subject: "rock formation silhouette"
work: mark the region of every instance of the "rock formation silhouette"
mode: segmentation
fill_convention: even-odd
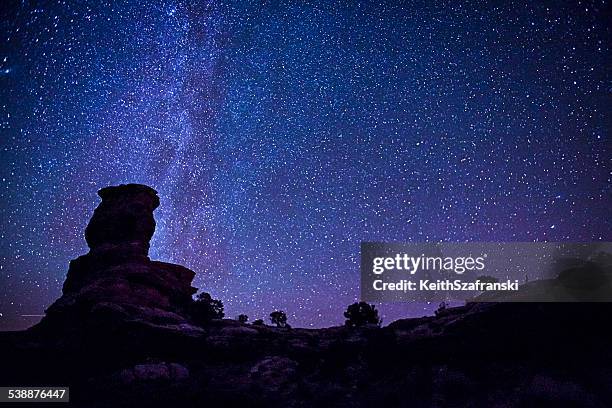
[[[103,188],[98,193],[102,200],[96,209],[86,229],[85,236],[90,249],[88,253],[70,262],[68,273],[63,288],[63,295],[47,309],[47,314],[41,323],[42,328],[54,325],[81,327],[86,323],[96,324],[105,323],[116,325],[131,321],[149,325],[188,325],[186,310],[196,289],[190,285],[196,273],[182,266],[150,260],[148,256],[149,244],[155,230],[153,211],[160,205],[156,190],[144,185],[128,184]]]

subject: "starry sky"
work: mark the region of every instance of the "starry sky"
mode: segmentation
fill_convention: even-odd
[[[612,237],[610,114],[611,99],[609,3],[602,1],[555,2],[355,1],[27,1],[2,1],[0,55],[0,329],[24,328],[36,322],[45,308],[59,296],[69,260],[87,252],[83,231],[99,199],[95,192],[104,186],[132,182],[148,184],[160,192],[161,206],[155,213],[158,224],[151,251],[151,258],[182,264],[198,272],[194,284],[224,301],[229,318],[244,312],[253,319],[266,317],[274,309],[285,310],[293,326],[318,327],[343,323],[342,311],[359,297],[359,246],[361,241],[610,241]],[[430,313],[437,304],[379,305],[385,321]]]

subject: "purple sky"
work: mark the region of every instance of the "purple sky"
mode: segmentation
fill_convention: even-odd
[[[359,247],[361,241],[574,241],[611,240],[611,206],[609,25],[602,1],[564,5],[557,2],[505,2],[501,7],[476,3],[391,2],[367,5],[359,2],[179,2],[103,1],[71,3],[49,1],[38,7],[28,2],[2,4],[0,51],[0,176],[0,329],[22,328],[37,320],[22,314],[40,314],[59,295],[69,260],[85,253],[84,228],[98,201],[96,191],[104,186],[132,182],[148,184],[159,191],[161,199],[151,257],[182,264],[197,272],[195,284],[224,301],[228,317],[247,313],[252,319],[266,318],[273,309],[285,309],[293,326],[314,327],[342,324],[345,307],[359,297]],[[435,305],[380,305],[385,321],[428,313]]]

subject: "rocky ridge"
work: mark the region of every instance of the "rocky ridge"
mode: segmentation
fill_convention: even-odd
[[[148,257],[149,242],[156,226],[152,213],[160,203],[155,191],[144,185],[124,185],[100,190],[101,201],[85,231],[90,252],[71,262],[61,298],[50,306],[42,322],[28,331],[0,333],[0,383],[15,385],[70,385],[72,406],[95,407],[182,406],[312,407],[358,407],[381,406],[420,407],[557,407],[562,406],[612,407],[612,360],[609,303],[502,304],[473,302],[461,307],[447,309],[435,316],[400,320],[383,327],[307,329],[287,329],[241,323],[233,320],[213,320],[198,327],[189,317],[194,272],[182,266],[152,261]]]

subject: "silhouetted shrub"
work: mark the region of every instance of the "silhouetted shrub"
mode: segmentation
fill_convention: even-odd
[[[248,316],[244,314],[241,314],[237,316],[236,320],[240,321],[239,322],[244,324],[245,323],[248,321]]]
[[[371,305],[365,302],[359,302],[348,306],[347,310],[344,314],[345,319],[346,317],[345,325],[351,327],[363,326],[367,324],[371,324],[380,325],[382,322],[374,305]]]
[[[272,324],[276,324],[277,327],[285,327],[287,324],[287,318],[286,314],[282,311],[275,311],[271,313],[270,314],[270,319],[272,323]]]
[[[257,320],[253,321],[252,325],[261,326],[265,325],[264,324],[264,321],[261,319],[255,319]]]
[[[446,310],[448,306],[446,302],[444,301],[442,302],[441,302],[435,312],[435,316],[441,316]]]
[[[200,324],[205,323],[213,319],[222,319],[224,316],[224,307],[222,301],[215,299],[213,299],[209,293],[202,292],[197,296],[195,301],[192,303],[191,312],[192,317],[195,322]]]

